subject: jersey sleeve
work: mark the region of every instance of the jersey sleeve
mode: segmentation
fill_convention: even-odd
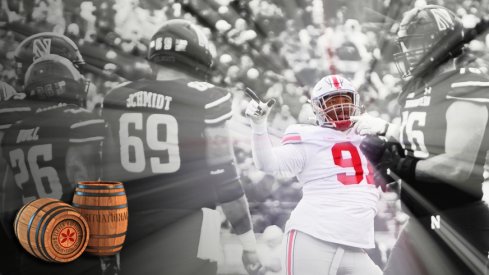
[[[236,167],[235,166],[235,159],[233,151],[231,138],[229,132],[228,125],[224,124],[217,125],[208,125],[205,130],[206,148],[206,162],[209,170],[208,179],[214,184],[218,198],[220,203],[228,202],[236,199],[242,196],[244,192],[239,180],[239,175]]]
[[[244,194],[244,190],[241,184],[237,170],[233,162],[228,162],[214,167],[209,173],[209,179],[213,181],[216,187],[216,191],[219,203],[223,203],[231,201],[236,199],[240,197]]]
[[[74,144],[78,144],[90,142],[100,142],[104,140],[105,132],[105,120],[102,118],[93,114],[86,110],[81,108],[73,108],[63,111],[68,115],[74,116],[70,126],[70,130],[69,143]]]
[[[458,77],[456,77],[450,85],[450,89],[446,97],[449,100],[460,100],[472,102],[477,103],[481,103],[485,104],[489,103],[489,95],[488,91],[489,87],[489,80],[479,69],[473,68],[462,68],[459,72]]]
[[[218,124],[224,122],[232,117],[232,97],[230,93],[225,90],[221,88],[216,87],[212,87],[204,91],[206,99],[204,107],[205,109],[205,123],[210,125],[214,124]]]
[[[291,125],[286,130],[282,140],[282,146],[274,147],[273,148],[267,135],[261,136],[253,136],[252,146],[255,163],[259,169],[265,172],[287,177],[291,177],[296,175],[302,171],[306,162],[306,155],[304,147],[302,143],[302,136],[300,126],[296,125]]]
[[[294,124],[287,127],[281,140],[283,146],[274,148],[274,152],[281,161],[282,163],[280,166],[282,170],[287,172],[283,175],[289,175],[291,174],[296,175],[302,171],[306,163],[306,154],[303,143],[305,139],[304,127],[298,124]]]
[[[283,136],[281,140],[282,145],[291,144],[297,144],[302,142],[302,137],[300,131],[300,127],[297,125],[290,125],[285,131]]]
[[[0,102],[0,131],[7,129],[13,124],[32,114],[33,110],[28,104],[28,103],[22,100],[12,100],[8,101]]]

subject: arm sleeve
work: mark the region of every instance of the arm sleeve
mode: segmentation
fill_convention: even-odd
[[[212,87],[205,91],[207,100],[204,106],[205,110],[205,124],[209,125],[213,125],[221,123],[226,121],[232,117],[232,97],[230,93],[222,89],[216,87]]]
[[[273,147],[271,143],[267,130],[262,131],[258,130],[254,127],[252,127],[252,151],[254,163],[259,170],[271,174],[287,176],[295,175],[302,171],[306,160],[306,156],[301,143],[301,136],[297,133],[293,133],[288,129],[282,140],[282,146],[278,147]]]
[[[0,131],[8,129],[11,125],[21,120],[32,113],[32,107],[28,106],[28,102],[21,100],[12,100],[0,102]]]
[[[216,191],[219,203],[223,203],[235,200],[244,195],[244,191],[241,184],[235,162],[229,131],[226,122],[214,125],[209,125],[205,128],[206,146],[206,152],[207,164],[209,168],[209,172],[208,179],[214,184]]]
[[[464,68],[459,71],[461,72],[455,80],[450,84],[450,88],[448,93],[446,97],[449,100],[457,100],[485,104],[489,103],[489,97],[487,93],[489,86],[489,79],[486,77],[476,69],[472,68]]]
[[[92,114],[83,109],[67,109],[65,112],[68,114],[73,114],[76,118],[70,126],[70,133],[69,142],[73,144],[80,144],[90,142],[100,142],[104,140],[105,132],[105,120],[102,118]]]
[[[235,166],[233,163],[229,162],[221,165],[217,169],[210,172],[210,179],[215,183],[218,200],[219,204],[229,202],[238,199],[244,195],[244,191]]]

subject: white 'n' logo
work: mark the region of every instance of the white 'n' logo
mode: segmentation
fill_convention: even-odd
[[[43,39],[35,39],[33,42],[33,53],[34,55],[33,60],[35,60],[47,54],[50,54],[51,48],[51,39],[47,38]]]
[[[431,229],[433,230],[442,228],[441,227],[441,220],[440,215],[435,215],[437,216],[431,216]]]
[[[431,12],[433,15],[440,31],[441,31],[445,30],[449,28],[453,28],[454,24],[454,23],[448,11],[443,9],[432,9]]]

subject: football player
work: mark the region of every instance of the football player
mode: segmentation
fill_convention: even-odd
[[[361,146],[376,165],[378,171],[386,177],[402,183],[400,197],[411,218],[398,239],[385,270],[385,274],[487,274],[485,270],[489,248],[489,210],[482,200],[482,188],[485,157],[489,146],[488,121],[489,117],[487,87],[489,83],[489,77],[473,64],[468,63],[464,49],[464,31],[461,21],[452,11],[440,6],[430,5],[413,9],[403,15],[397,38],[401,50],[395,57],[401,75],[406,81],[399,99],[403,123],[399,127],[366,115],[355,118],[357,130],[360,134],[385,135],[390,139],[399,141],[403,150],[387,148],[375,137],[367,137]]]
[[[105,121],[80,107],[84,105],[86,97],[87,83],[69,60],[60,56],[48,54],[37,59],[28,69],[25,75],[25,88],[26,96],[35,111],[33,115],[25,117],[18,123],[11,125],[5,133],[2,142],[2,153],[4,158],[8,163],[13,174],[13,180],[3,183],[8,186],[9,193],[4,195],[16,204],[9,218],[8,228],[11,232],[15,211],[21,208],[24,204],[41,197],[49,197],[71,203],[76,183],[83,180],[94,180],[99,178],[100,155],[101,145],[105,132]],[[97,259],[79,259],[72,263],[62,266],[49,264],[36,259],[25,252],[21,254],[21,263],[17,266],[16,274],[63,274],[70,273],[80,274],[100,269],[100,264]],[[18,247],[18,242],[13,240]]]
[[[34,61],[47,54],[55,54],[69,59],[75,66],[79,70],[84,63],[76,44],[65,36],[50,32],[43,32],[28,37],[21,42],[16,49],[14,56],[16,64],[17,84],[18,90],[24,92],[24,82],[25,74],[28,68]],[[44,105],[35,98],[30,96],[26,98],[25,93],[18,93],[3,85],[2,87],[3,99],[0,103],[0,142],[3,135],[10,127],[36,111],[36,108]],[[11,214],[4,215],[2,214],[17,210],[17,200],[12,196],[8,196],[13,192],[5,190],[14,186],[10,183],[14,181],[12,173],[7,166],[1,166],[0,182],[2,191],[0,195],[0,199],[2,204],[0,210],[2,218],[6,218],[3,223],[8,226],[9,233],[11,225],[9,221]]]
[[[113,137],[104,144],[104,179],[124,181],[128,199],[130,219],[125,248],[121,251],[121,269],[123,274],[216,274],[219,251],[220,225],[219,216],[214,209],[220,203],[243,245],[243,262],[249,272],[255,272],[260,265],[256,252],[255,240],[246,199],[236,169],[226,122],[231,118],[231,94],[203,80],[210,72],[213,59],[205,36],[198,27],[184,20],[169,20],[153,36],[149,45],[148,58],[152,63],[156,80],[141,80],[126,84],[114,89],[104,98],[103,115],[109,125],[109,135]]]
[[[250,100],[245,113],[250,117],[252,129],[252,151],[255,164],[262,172],[295,175],[303,185],[303,196],[286,225],[283,247],[282,270],[289,274],[382,274],[380,268],[375,265],[363,249],[374,248],[374,218],[380,194],[373,180],[373,172],[367,160],[358,148],[363,138],[353,132],[350,117],[360,113],[359,95],[350,82],[340,75],[330,75],[321,79],[312,90],[311,103],[316,116],[317,125],[289,125],[282,139],[282,146],[272,147],[267,130],[267,116],[270,111],[269,104]]]

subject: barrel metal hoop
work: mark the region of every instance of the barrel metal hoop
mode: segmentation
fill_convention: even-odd
[[[51,257],[47,251],[47,250],[44,245],[44,237],[47,226],[52,219],[57,215],[54,215],[60,213],[65,209],[73,211],[74,210],[65,205],[60,205],[62,206],[55,207],[46,212],[39,222],[38,226],[36,229],[36,242],[42,254],[46,253],[45,257],[53,261],[57,261]],[[43,221],[48,215],[49,217],[44,224],[42,231],[41,240],[42,247],[38,245],[39,238],[38,236],[39,230],[43,223]],[[52,213],[51,217],[49,215]],[[55,211],[58,210],[59,208],[59,211]]]
[[[113,185],[97,186],[83,185],[79,184],[75,187],[77,188],[84,189],[98,190],[115,189],[121,189],[125,187],[122,185]]]
[[[57,201],[52,201],[43,205],[39,208],[32,214],[28,224],[27,231],[27,242],[29,245],[31,251],[38,257],[43,258],[39,256],[38,256],[34,249],[33,249],[32,245],[30,241],[30,230],[34,219],[41,210],[47,206],[59,202]],[[37,243],[37,229],[36,231],[36,245]],[[39,249],[39,246],[38,247]]]
[[[81,196],[94,197],[109,197],[118,196],[122,196],[126,195],[125,192],[111,193],[91,193],[81,192],[77,191],[76,193],[75,191],[75,195]]]
[[[27,207],[30,203],[28,203],[24,205],[19,211],[16,216],[15,222],[15,226],[14,231],[15,234],[18,238],[18,226],[20,218],[23,212]]]
[[[111,238],[115,238],[125,236],[127,232],[123,232],[123,233],[108,235],[104,235],[90,234],[90,239],[98,239]]]
[[[128,205],[127,204],[108,206],[98,206],[86,205],[82,204],[72,203],[73,206],[79,208],[93,210],[107,210],[120,209],[127,208]]]
[[[119,245],[113,246],[87,246],[86,249],[89,250],[89,249],[92,250],[109,250],[118,248],[122,248],[123,246],[123,244]]]

